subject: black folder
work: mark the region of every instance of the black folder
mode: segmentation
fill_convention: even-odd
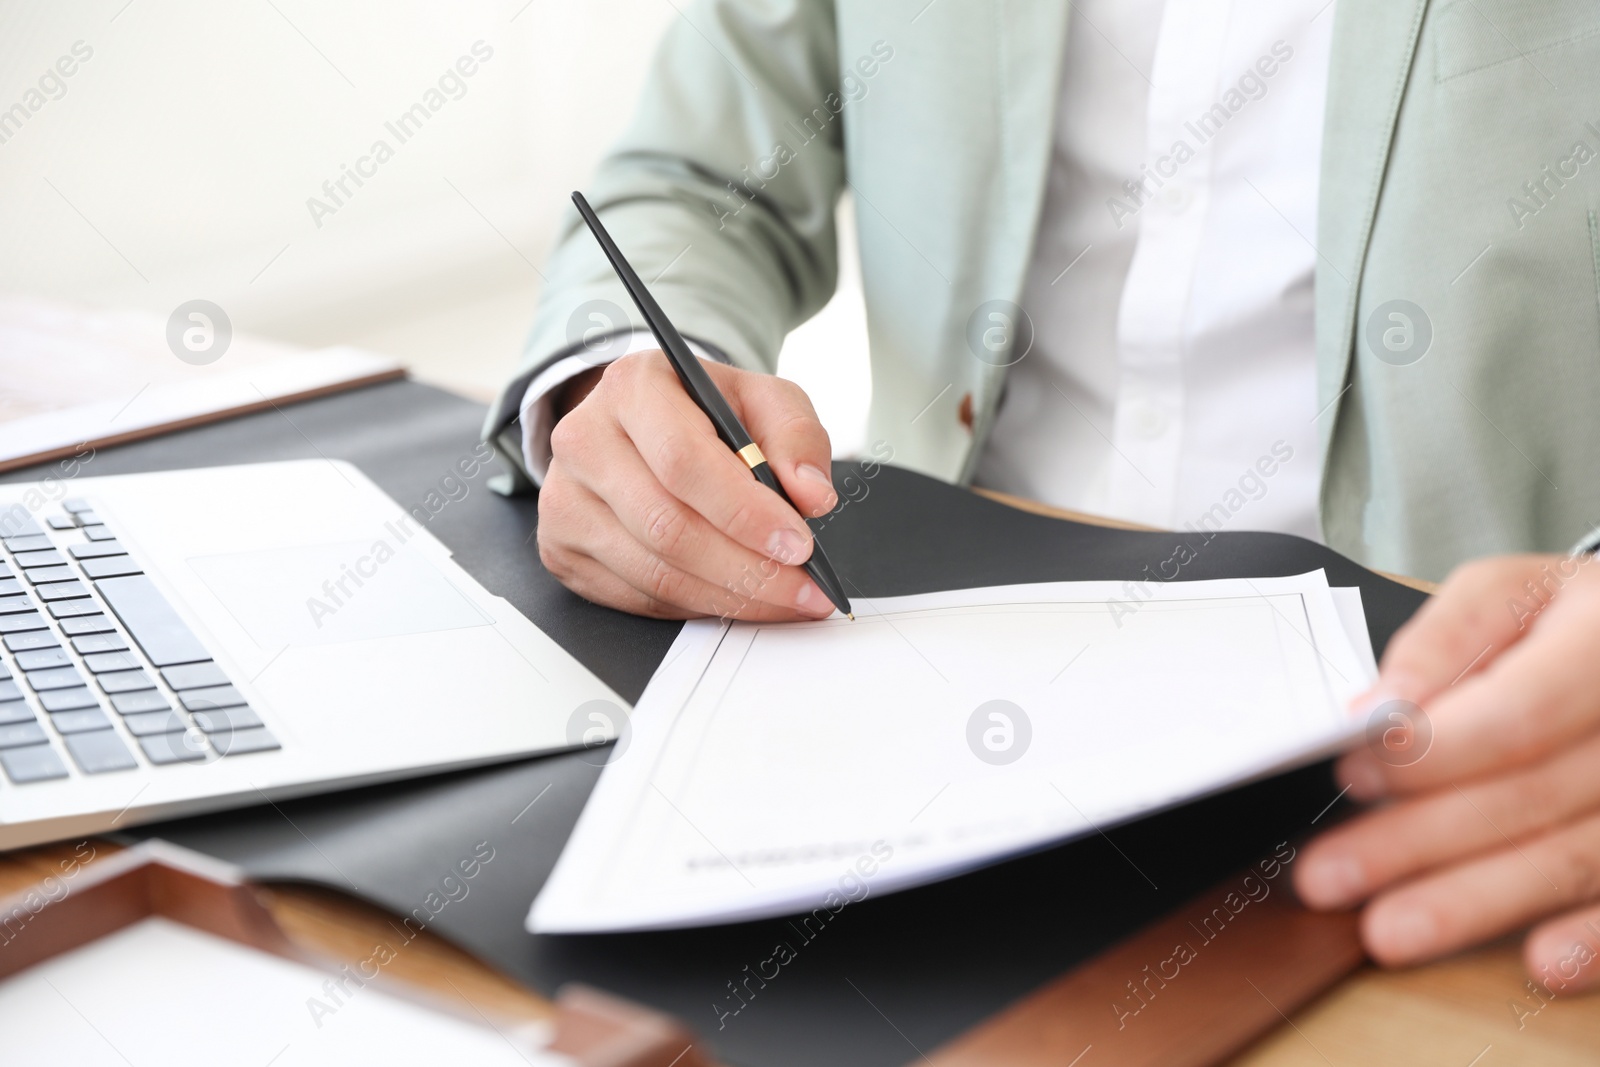
[[[823,927],[800,928],[784,919],[672,932],[535,937],[522,923],[599,773],[600,753],[579,752],[137,828],[129,837],[160,837],[238,864],[254,879],[319,882],[368,899],[433,930],[546,995],[567,981],[582,981],[674,1014],[701,1034],[716,1055],[729,1064],[889,1066],[911,1061],[1191,897],[1237,868],[1339,815],[1326,766],[1307,768],[941,883],[852,903]],[[677,624],[630,617],[587,603],[564,589],[541,568],[534,543],[536,501],[498,497],[488,487],[489,471],[463,476],[476,449],[482,407],[425,385],[398,381],[99,452],[82,473],[105,474],[295,458],[352,460],[402,505],[428,514],[427,527],[480,582],[512,603],[628,700],[636,700],[676,634]],[[841,575],[866,597],[1031,581],[1151,579],[1185,539],[1194,552],[1177,579],[1289,575],[1324,567],[1331,585],[1359,585],[1377,651],[1423,600],[1422,594],[1372,574],[1321,545],[1287,535],[1229,531],[1214,535],[1124,532],[1028,514],[892,465],[840,463],[834,471],[844,502],[824,527],[827,549]],[[781,967],[772,963],[778,943],[789,947]]]

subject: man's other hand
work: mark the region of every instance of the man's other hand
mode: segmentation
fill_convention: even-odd
[[[1381,802],[1375,809],[1320,836],[1303,851],[1296,873],[1297,891],[1314,908],[1340,908],[1365,903],[1361,927],[1366,948],[1380,963],[1402,965],[1429,960],[1532,925],[1523,953],[1530,975],[1558,994],[1600,984],[1600,564],[1589,557],[1521,556],[1485,559],[1460,567],[1389,645],[1377,684],[1364,703],[1392,723],[1403,757],[1374,742],[1343,757],[1335,773],[1354,798]]]

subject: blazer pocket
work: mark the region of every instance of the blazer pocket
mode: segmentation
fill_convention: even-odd
[[[1448,0],[1432,18],[1436,82],[1442,82],[1513,62],[1528,62],[1537,66],[1540,54],[1600,35],[1600,5],[1593,0]]]

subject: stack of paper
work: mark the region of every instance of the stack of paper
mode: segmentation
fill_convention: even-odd
[[[176,348],[169,318],[138,311],[87,311],[22,297],[0,297],[0,471],[67,456],[81,457],[95,447],[401,376],[404,369],[392,358],[346,347],[311,350],[243,335],[233,336],[231,326],[203,315],[191,321],[179,310]],[[210,352],[189,352],[181,342],[186,335],[211,345]]]
[[[929,881],[1087,833],[1324,756],[1361,732],[1346,707],[1377,675],[1357,590],[1330,589],[1321,571],[1290,578],[1164,583],[1057,583],[855,601],[857,618],[786,624],[688,623],[638,705],[626,746],[619,744],[527,923],[534,932],[575,932],[676,927],[806,912]]]

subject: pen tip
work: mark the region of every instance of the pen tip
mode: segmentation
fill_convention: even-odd
[[[853,622],[855,617],[854,617],[853,613],[847,613],[847,618]]]

